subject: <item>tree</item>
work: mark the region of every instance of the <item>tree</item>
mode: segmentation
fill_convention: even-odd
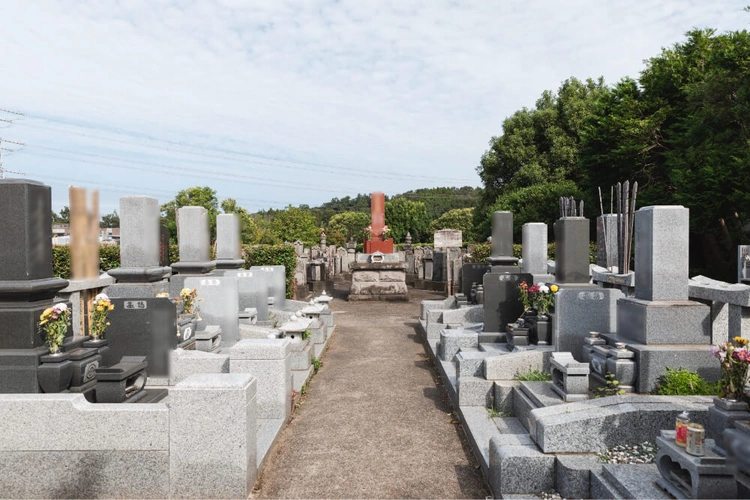
[[[101,217],[100,226],[103,228],[120,228],[120,218],[116,209],[110,214],[106,214]]]
[[[262,237],[261,230],[260,228],[251,215],[244,208],[239,206],[234,198],[227,198],[221,202],[221,207],[225,214],[235,213],[240,217],[241,239],[243,244],[255,244],[259,243]]]
[[[464,242],[472,243],[477,241],[473,223],[473,208],[460,208],[451,210],[431,222],[429,230],[432,233],[442,229],[454,229],[462,231],[462,238]]]
[[[411,233],[413,242],[426,242],[430,236],[428,228],[429,222],[425,204],[422,202],[416,202],[410,201],[404,198],[398,198],[385,202],[385,222],[391,231],[390,236],[397,242],[403,242],[407,232]]]
[[[274,212],[269,228],[270,232],[279,240],[286,242],[292,242],[299,240],[308,245],[314,245],[319,243],[319,231],[315,218],[309,211],[289,205],[286,209]]]
[[[537,102],[535,109],[524,108],[503,121],[503,134],[490,140],[490,149],[483,154],[477,171],[485,187],[475,212],[475,226],[483,225],[489,207],[496,203],[499,196],[521,188],[566,180],[580,180],[581,174],[579,167],[580,134],[586,123],[586,118],[593,108],[599,95],[607,90],[602,79],[581,81],[573,77],[562,83],[556,94],[546,90]]]
[[[326,230],[326,234],[331,244],[340,245],[344,244],[351,238],[360,243],[363,236],[363,231],[370,223],[370,215],[367,213],[346,211],[337,214],[331,217]],[[343,242],[335,240],[337,233],[341,235]]]
[[[169,230],[171,239],[176,242],[177,240],[177,232],[176,213],[177,209],[186,206],[202,206],[208,210],[209,220],[209,227],[212,240],[215,236],[216,216],[218,213],[218,200],[216,196],[216,191],[207,186],[203,187],[194,187],[179,191],[176,196],[175,199],[161,206],[162,217],[162,221]]]
[[[70,224],[70,210],[68,206],[64,206],[60,211],[58,216],[53,210],[52,215],[52,222],[56,224]]]

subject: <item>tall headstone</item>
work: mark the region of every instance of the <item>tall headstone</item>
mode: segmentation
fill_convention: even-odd
[[[513,213],[498,211],[492,215],[492,238],[491,243],[492,253],[488,260],[492,270],[483,276],[484,299],[483,307],[484,325],[484,332],[500,333],[504,332],[507,324],[516,320],[523,313],[523,305],[519,298],[518,285],[521,281],[531,282],[532,276],[527,273],[522,273],[518,265],[518,259],[513,256]]]
[[[384,238],[383,233],[385,225],[385,195],[381,192],[372,192],[371,197],[371,236],[369,240],[365,240],[364,245],[364,250],[366,254],[371,254],[377,252],[388,254],[393,253],[393,238]]]
[[[266,321],[268,317],[269,304],[268,297],[269,282],[270,274],[253,270],[236,269],[238,270],[227,270],[223,276],[237,278],[238,284],[238,297],[239,311],[243,311],[247,308],[255,308],[257,312],[257,317],[259,321]]]
[[[636,387],[637,392],[648,392],[652,390],[660,377],[665,373],[666,367],[681,367],[698,372],[710,379],[718,375],[718,365],[710,353],[711,333],[711,311],[709,305],[688,300],[689,276],[688,264],[689,250],[689,210],[681,206],[650,206],[639,209],[635,214],[635,296],[620,298],[617,304],[617,340],[627,343],[629,349],[635,352],[638,369]]]
[[[199,312],[204,325],[218,325],[221,329],[222,343],[231,344],[239,340],[239,321],[238,278],[231,276],[218,276],[206,275],[199,277],[188,277],[184,282],[185,287],[197,290],[198,296],[202,301],[199,306]]]
[[[277,265],[275,266],[253,266],[249,269],[252,271],[262,272],[267,274],[268,292],[268,301],[271,308],[278,310],[283,310],[286,305],[286,271],[284,266]]]
[[[45,309],[53,304],[56,293],[68,285],[68,281],[53,276],[51,232],[51,189],[40,182],[16,179],[0,179],[0,392],[40,392],[37,374],[41,356],[49,353],[38,326],[39,316]]]
[[[555,222],[554,229],[556,244],[555,275],[557,283],[570,285],[579,284],[586,284],[590,282],[589,261],[589,220],[583,217],[562,217]]]
[[[203,207],[188,206],[177,209],[177,226],[180,261],[172,264],[171,269],[177,273],[170,281],[171,296],[177,296],[182,288],[187,277],[206,275],[213,269],[216,264],[211,258],[209,219],[208,211]]]
[[[521,268],[522,272],[539,275],[547,275],[547,261],[548,231],[547,224],[543,223],[527,223],[522,226],[522,261]]]
[[[240,217],[236,214],[218,214],[217,219],[216,266],[219,269],[239,269],[245,262],[241,255],[241,234]]]
[[[171,269],[160,265],[159,235],[160,231],[160,214],[158,200],[147,196],[125,196],[120,199],[120,222],[121,228],[120,251],[120,268],[112,269],[107,273],[118,281],[107,289],[107,294],[112,298],[140,298],[155,297],[158,293],[169,291],[169,284],[166,279],[171,275]]]

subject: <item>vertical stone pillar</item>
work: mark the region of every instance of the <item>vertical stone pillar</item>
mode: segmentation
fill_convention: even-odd
[[[681,206],[650,206],[639,209],[635,216],[635,238],[636,242],[635,261],[635,268],[637,275],[635,287],[635,298],[653,301],[661,300],[670,301],[688,301],[689,257],[689,210]]]
[[[287,339],[245,339],[238,342],[230,348],[230,373],[249,373],[254,375],[258,381],[257,399],[258,403],[257,417],[265,419],[279,419],[286,420],[291,413],[292,383],[291,360],[291,342]]]
[[[518,259],[513,257],[513,213],[505,211],[495,211],[492,216],[492,229],[491,252],[490,263],[493,265],[513,265],[517,264]]]
[[[217,216],[216,267],[220,269],[238,269],[245,263],[241,256],[241,231],[240,216],[236,214],[220,214]]]
[[[177,228],[180,260],[171,265],[172,270],[178,274],[170,279],[170,292],[172,296],[178,296],[180,291],[183,287],[186,279],[191,276],[207,275],[215,267],[216,262],[211,260],[210,232],[208,211],[204,207],[188,206],[177,209]]]
[[[248,373],[230,373],[226,374],[198,374],[190,376],[170,389],[169,419],[170,431],[170,497],[175,498],[249,498],[257,476],[257,440],[256,436],[257,380]]]
[[[563,284],[584,284],[590,281],[589,270],[589,220],[582,217],[563,217],[555,222],[554,229],[556,244],[555,272],[556,282]]]
[[[522,226],[522,258],[521,271],[525,273],[536,274],[547,274],[547,260],[548,232],[547,224],[543,223],[527,223]]]

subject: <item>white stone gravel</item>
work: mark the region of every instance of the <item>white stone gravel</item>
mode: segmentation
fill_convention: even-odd
[[[655,455],[657,451],[657,445],[653,442],[648,441],[635,445],[618,445],[613,447],[598,455],[599,460],[604,463],[621,464],[649,464],[654,462]]]

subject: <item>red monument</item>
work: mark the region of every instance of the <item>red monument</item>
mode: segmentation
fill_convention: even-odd
[[[386,238],[387,234],[387,226],[385,226],[385,216],[384,211],[385,197],[383,192],[373,192],[371,195],[371,224],[369,228],[370,232],[370,238],[364,241],[364,251],[367,255],[378,251],[385,254],[393,253],[393,238]]]

